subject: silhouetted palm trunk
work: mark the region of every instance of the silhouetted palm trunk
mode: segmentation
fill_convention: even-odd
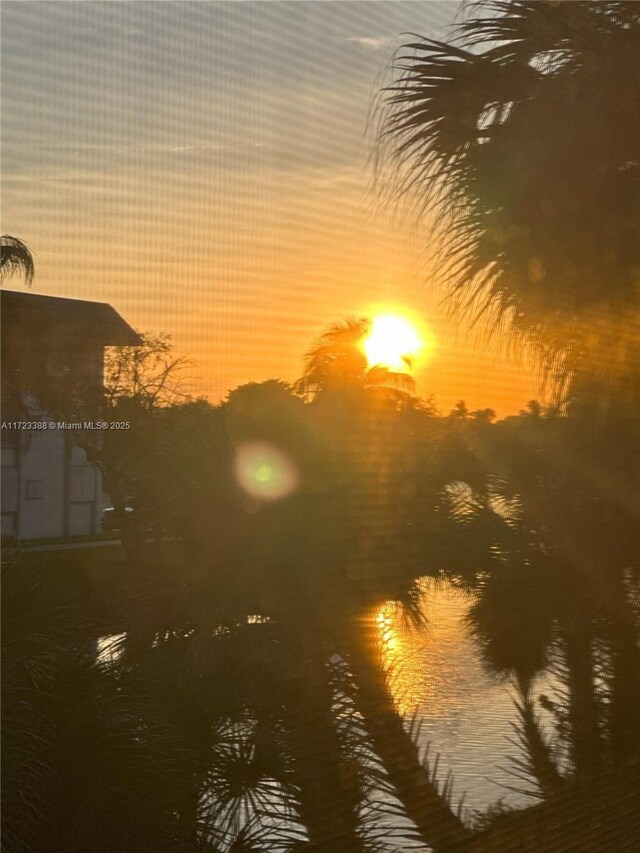
[[[434,781],[420,759],[418,748],[405,728],[388,689],[387,680],[379,659],[379,650],[375,628],[368,633],[359,628],[358,634],[350,640],[349,660],[358,688],[358,703],[376,751],[382,760],[392,783],[410,819],[416,824],[424,842],[436,852],[466,851],[469,832],[438,791]]]
[[[322,644],[307,631],[290,642],[289,650],[297,665],[297,677],[285,690],[285,718],[293,760],[293,777],[299,792],[300,818],[307,830],[312,849],[317,853],[360,853],[365,847],[358,833],[360,796],[358,786],[346,770],[333,708],[334,699]]]

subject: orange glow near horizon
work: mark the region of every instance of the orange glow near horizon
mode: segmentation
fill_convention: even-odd
[[[48,102],[44,110],[5,109],[2,135],[8,168],[2,196],[5,228],[25,241],[37,260],[34,293],[109,303],[135,330],[172,336],[175,357],[186,356],[190,366],[181,379],[182,391],[218,404],[239,385],[278,378],[292,384],[300,375],[303,355],[326,325],[350,317],[398,317],[409,323],[422,345],[412,367],[400,357],[416,355],[403,343],[394,355],[367,353],[373,361],[395,362],[415,379],[415,391],[445,414],[462,398],[470,410],[491,407],[502,417],[516,413],[541,392],[537,370],[524,355],[513,359],[510,339],[503,344],[483,319],[472,331],[446,307],[447,283],[439,272],[444,245],[432,231],[432,216],[403,216],[379,195],[362,141],[387,39],[352,38],[348,52],[354,65],[336,90],[336,32],[364,33],[371,24],[371,5],[281,4],[254,4],[250,10],[237,3],[182,4],[175,17],[156,4],[49,4],[46,16],[33,4],[15,4],[3,9],[3,92],[8,103]],[[442,4],[374,4],[380,33],[420,32],[437,39],[450,11]],[[99,63],[77,33],[99,31],[104,48]],[[228,74],[229,61],[246,53],[248,38],[255,61]],[[147,32],[142,61],[136,32]],[[158,107],[151,116],[137,107],[151,103]],[[253,474],[268,480],[268,471],[259,464]],[[258,92],[259,110],[245,109]],[[255,62],[262,71],[258,90],[254,74]],[[8,288],[21,290],[24,284],[16,277]],[[69,61],[60,62],[61,44]]]
[[[419,334],[415,325],[401,316],[389,314],[381,314],[374,317],[370,333],[362,344],[370,366],[381,365],[395,371],[407,372],[413,368],[418,357],[424,351],[427,342],[424,337]]]

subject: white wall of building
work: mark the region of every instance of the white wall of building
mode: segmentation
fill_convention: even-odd
[[[26,447],[18,454],[16,447],[2,447],[2,534],[14,536],[22,540],[92,535],[101,532],[101,511],[103,503],[101,472],[97,466],[88,462],[84,449],[73,445],[71,438],[62,430],[31,431]]]
[[[59,537],[64,535],[64,505],[65,437],[63,431],[32,432],[29,446],[21,455],[19,462],[20,510],[20,522],[19,537],[27,539],[34,538]]]
[[[1,522],[1,530],[2,536],[16,536],[18,527],[19,495],[19,472],[17,466],[17,449],[12,446],[2,446],[1,453],[0,483],[1,487],[1,507],[2,511]]]

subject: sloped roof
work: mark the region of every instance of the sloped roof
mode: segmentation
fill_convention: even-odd
[[[82,340],[88,340],[107,346],[135,346],[141,344],[141,338],[126,322],[111,305],[104,303],[21,292],[1,290],[2,316],[3,331],[42,335],[48,337],[78,338]]]

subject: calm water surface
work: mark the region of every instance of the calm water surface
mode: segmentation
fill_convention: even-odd
[[[463,622],[471,600],[450,586],[437,584],[425,587],[424,609],[429,623],[425,631],[417,631],[407,626],[401,614],[391,608],[385,609],[378,617],[385,660],[399,707],[409,719],[414,713],[421,722],[420,744],[429,748],[429,756],[440,754],[438,778],[443,780],[450,769],[453,775],[454,802],[464,794],[465,807],[483,810],[500,799],[511,805],[523,805],[531,802],[531,798],[508,789],[525,785],[510,772],[509,755],[517,754],[516,747],[507,740],[514,737],[513,724],[516,718],[510,685],[496,682],[483,668],[478,651]]]
[[[415,714],[421,725],[419,741],[433,759],[439,754],[438,779],[444,781],[449,770],[453,775],[453,799],[456,804],[464,795],[464,807],[472,812],[485,809],[500,800],[509,805],[520,806],[532,803],[531,798],[510,789],[525,785],[510,772],[510,755],[516,754],[516,747],[508,740],[514,736],[513,727],[516,718],[510,685],[497,682],[486,673],[474,642],[469,636],[464,620],[471,601],[465,595],[446,584],[425,584],[424,609],[428,619],[428,627],[421,631],[411,628],[398,610],[390,605],[378,615],[379,634],[385,663],[399,708],[409,721]],[[108,659],[112,653],[111,643],[118,637],[104,638],[100,644],[101,658]],[[540,692],[552,692],[551,685],[539,684]]]

